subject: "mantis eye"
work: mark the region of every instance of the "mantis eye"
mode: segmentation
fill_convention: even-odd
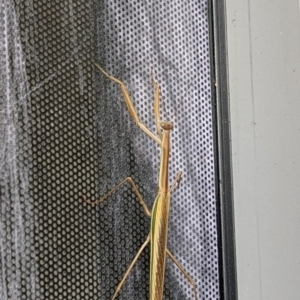
[[[163,121],[159,123],[161,124],[160,125],[162,129],[167,130],[172,130],[173,128],[173,124],[169,122]]]

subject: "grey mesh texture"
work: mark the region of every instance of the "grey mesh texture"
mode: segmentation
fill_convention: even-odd
[[[0,126],[0,195],[1,299],[111,299],[117,285],[149,232],[150,223],[129,186],[125,185],[98,206],[90,206],[82,201],[81,194],[95,200],[126,177],[131,175],[150,210],[157,192],[160,152],[159,146],[138,128],[127,111],[119,86],[108,79],[95,68],[92,62],[97,61],[105,70],[125,83],[141,120],[151,131],[155,132],[153,105],[154,90],[151,81],[151,69],[161,87],[161,118],[173,122],[170,179],[170,184],[179,170],[184,172],[181,183],[172,193],[169,226],[168,247],[197,285],[198,299],[219,299],[219,261],[216,211],[213,136],[210,80],[210,68],[207,1],[60,1],[3,0],[1,4],[0,33],[0,73],[1,79]],[[149,299],[149,246],[136,264],[117,299]],[[164,299],[194,299],[191,286],[175,265],[168,258],[166,267]]]

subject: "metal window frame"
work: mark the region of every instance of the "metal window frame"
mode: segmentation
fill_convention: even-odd
[[[221,299],[228,300],[238,300],[237,284],[235,237],[234,214],[233,192],[232,171],[230,121],[228,75],[226,23],[226,5],[225,0],[208,0],[208,8],[210,36],[211,64],[212,104],[213,112],[216,167],[216,199],[218,199],[219,251],[220,256],[219,260],[220,270],[220,291]]]

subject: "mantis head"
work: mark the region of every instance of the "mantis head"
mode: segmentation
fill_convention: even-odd
[[[173,128],[173,124],[171,122],[163,121],[161,122],[160,123],[160,127],[164,130],[172,130]]]

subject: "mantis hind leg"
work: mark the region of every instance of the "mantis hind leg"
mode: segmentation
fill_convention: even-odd
[[[195,300],[199,299],[197,297],[196,283],[192,280],[192,279],[187,273],[182,266],[171,253],[167,248],[166,251],[167,254],[176,265],[179,269],[184,275],[191,285],[193,289],[194,293]],[[176,176],[176,177],[171,186],[169,190],[170,192],[170,193],[178,186],[181,179],[182,173],[183,172],[179,171]]]
[[[150,241],[150,235],[148,235],[146,240],[141,247],[131,263],[127,270],[122,279],[118,285],[112,298],[112,300],[114,300],[115,299],[117,295],[120,291],[122,287],[129,275],[129,274],[133,268],[136,262],[147,245]]]
[[[196,300],[198,299],[197,295],[196,284],[192,279],[187,273],[182,266],[171,253],[167,248],[166,251],[167,254],[179,269],[184,275],[191,285],[193,289],[194,293],[194,296],[195,300]]]

